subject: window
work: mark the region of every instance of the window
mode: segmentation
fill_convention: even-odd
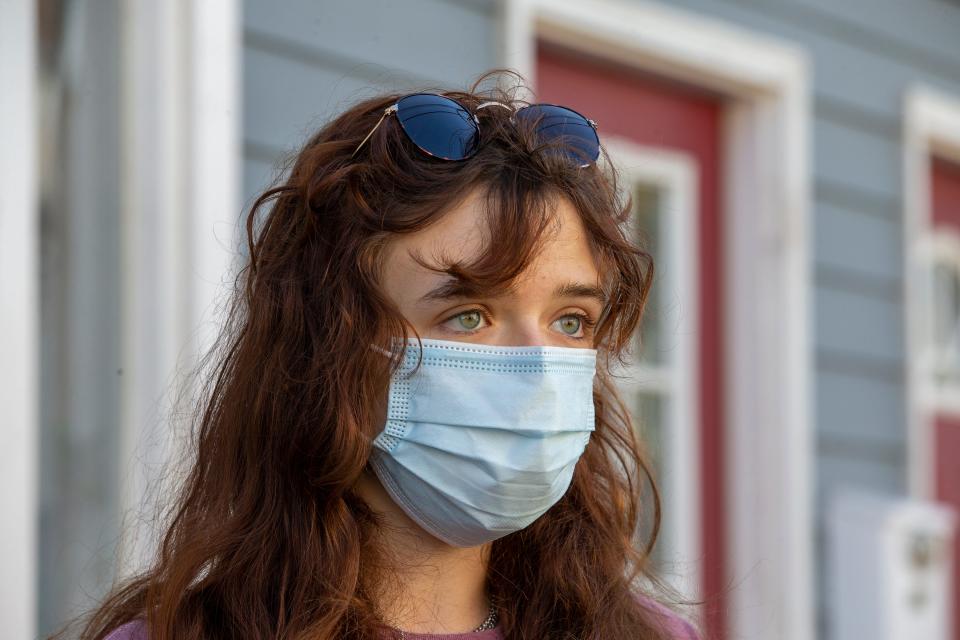
[[[932,238],[927,301],[929,313],[926,333],[924,362],[931,381],[939,388],[960,390],[960,233],[947,229],[934,230]]]

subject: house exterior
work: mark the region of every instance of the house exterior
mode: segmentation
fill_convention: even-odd
[[[116,14],[107,3],[78,2],[51,27],[51,11],[16,13],[16,19],[60,47],[41,78],[37,103],[62,105],[61,134],[71,152],[48,181],[20,174],[22,209],[45,225],[18,232],[37,248],[18,253],[15,268],[37,286],[16,291],[17,299],[44,312],[8,318],[31,349],[16,351],[15,362],[38,371],[37,381],[7,404],[40,468],[0,470],[5,486],[35,476],[10,503],[23,514],[40,513],[39,526],[10,534],[13,549],[32,549],[40,561],[18,565],[22,579],[37,585],[19,600],[38,617],[21,617],[22,629],[48,632],[84,600],[81,591],[101,593],[118,567],[113,556],[122,517],[150,491],[151,467],[174,451],[146,425],[161,423],[160,395],[185,343],[195,352],[208,340],[218,280],[241,250],[239,221],[258,193],[283,170],[279,162],[326,119],[364,96],[389,90],[462,88],[491,67],[515,68],[529,80],[536,100],[569,105],[598,121],[601,138],[635,196],[638,227],[653,248],[659,270],[641,355],[624,387],[657,460],[667,501],[659,559],[679,589],[706,604],[693,612],[713,638],[839,639],[834,623],[847,597],[829,577],[830,503],[840,490],[854,488],[960,508],[960,4],[949,0],[670,0],[435,0],[323,2],[254,0],[156,4],[135,0]],[[36,127],[50,117],[26,100],[6,120]],[[41,177],[52,175],[42,150],[22,140],[41,160]],[[34,65],[27,42],[17,50],[23,63]],[[0,4],[0,26],[14,12]],[[14,161],[0,149],[0,167]]]

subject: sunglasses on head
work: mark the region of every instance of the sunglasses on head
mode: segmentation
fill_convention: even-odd
[[[479,148],[479,119],[458,101],[441,95],[428,93],[415,93],[403,97],[385,109],[380,119],[354,151],[353,157],[388,115],[395,114],[406,136],[424,153],[443,160],[458,161],[472,157]],[[587,167],[599,158],[599,142],[596,122],[567,107],[544,103],[526,105],[510,115],[513,122],[533,122],[538,140],[545,143],[561,143],[558,148],[579,167]],[[477,111],[492,105],[514,110],[511,106],[494,101],[478,104]]]

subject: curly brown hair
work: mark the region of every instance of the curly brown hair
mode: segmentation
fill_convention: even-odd
[[[653,258],[625,230],[632,197],[617,186],[617,170],[605,159],[584,169],[561,159],[504,108],[480,110],[481,144],[476,155],[464,162],[441,161],[418,152],[393,118],[386,118],[354,158],[353,152],[397,95],[391,93],[359,102],[322,127],[295,153],[285,178],[255,199],[245,222],[249,259],[239,272],[221,335],[209,356],[215,363],[196,411],[190,466],[150,567],[116,585],[110,595],[84,619],[82,639],[99,640],[122,623],[142,617],[152,640],[234,638],[376,638],[383,630],[368,586],[387,573],[374,540],[378,517],[352,490],[371,453],[371,440],[379,430],[374,408],[381,405],[396,365],[367,347],[408,338],[409,328],[379,286],[382,251],[393,236],[423,229],[477,185],[486,191],[489,247],[473,264],[449,264],[448,271],[482,288],[502,285],[517,277],[531,260],[548,225],[550,198],[562,194],[576,206],[596,256],[608,301],[594,334],[599,356],[594,397],[596,428],[564,497],[531,526],[493,542],[487,584],[507,639],[614,638],[655,639],[667,637],[657,616],[637,603],[645,584],[665,588],[648,563],[660,524],[660,497],[628,411],[616,393],[611,366],[630,352],[653,279]],[[480,76],[468,91],[439,91],[471,109],[491,99],[517,107],[523,79],[508,69],[495,69]]]

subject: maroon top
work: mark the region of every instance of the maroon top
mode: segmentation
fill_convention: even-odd
[[[664,621],[665,629],[669,631],[672,640],[700,640],[700,636],[690,623],[662,605],[647,598],[642,598],[649,604],[651,608],[661,614]],[[404,633],[406,640],[505,640],[499,624],[496,628],[483,631],[449,634],[425,634],[408,632]],[[104,640],[148,640],[144,621],[138,618],[115,629]]]

